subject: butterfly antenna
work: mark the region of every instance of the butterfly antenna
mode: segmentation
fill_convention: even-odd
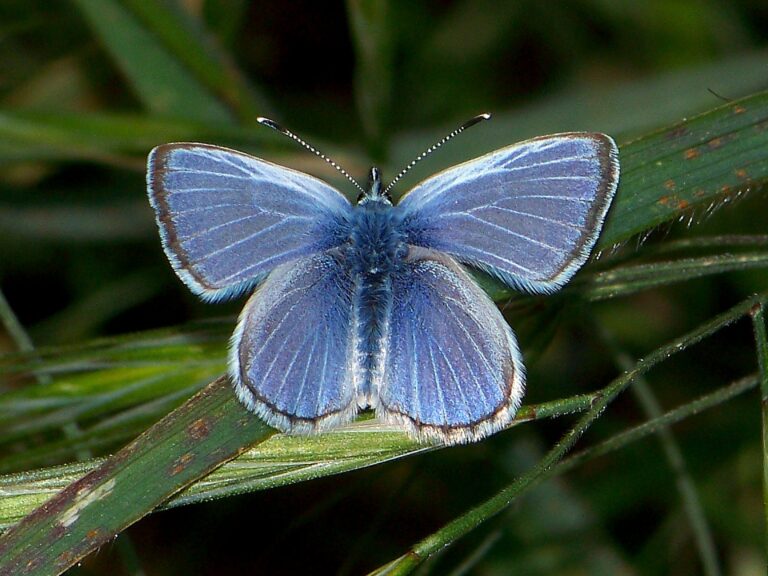
[[[457,128],[441,139],[419,155],[404,168],[397,175],[387,186],[384,191],[386,195],[392,187],[419,162],[453,138],[465,130],[481,122],[491,118],[491,114],[485,113],[474,117],[461,125]]]
[[[349,173],[334,161],[325,155],[301,138],[289,130],[285,128],[276,122],[270,119],[262,117],[258,117],[257,122],[270,128],[290,138],[329,164],[344,176],[359,190],[363,193],[366,191],[353,179]]]

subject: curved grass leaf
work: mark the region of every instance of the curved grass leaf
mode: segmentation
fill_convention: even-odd
[[[637,292],[696,278],[733,271],[768,268],[768,250],[763,249],[740,254],[725,254],[719,253],[693,258],[680,258],[646,264],[622,265],[606,271],[593,273],[582,278],[579,284],[586,284],[586,288],[576,285],[571,290],[583,289],[585,296],[593,301],[624,296]]]
[[[274,431],[247,412],[231,392],[229,381],[223,377],[213,383],[89,474],[72,483],[0,538],[0,575],[35,574],[58,574],[74,564],[85,554],[109,540],[116,534],[194,480],[205,475],[225,461],[241,453],[249,446],[264,440]]]
[[[284,151],[292,154],[295,159],[284,163],[300,166],[309,163],[316,174],[326,174],[331,181],[338,174],[323,162],[307,156],[305,151],[299,150],[283,136],[271,130],[247,128],[239,126],[174,118],[161,118],[135,114],[73,113],[12,110],[0,108],[0,163],[86,160],[141,171],[146,167],[146,154],[152,147],[166,142],[191,141],[211,142],[255,153],[266,149]],[[365,166],[359,157],[313,138],[312,141],[345,166]]]
[[[484,522],[494,514],[491,504],[499,504],[499,499],[507,498],[504,508],[533,489],[540,486],[542,481],[564,474],[587,462],[625,447],[646,437],[656,434],[661,430],[730,400],[760,385],[760,376],[752,375],[741,379],[679,407],[613,436],[594,446],[573,454],[547,469],[542,471],[538,466],[523,477],[519,478],[498,495],[458,520],[465,522]],[[369,573],[369,576],[404,576],[413,572],[454,542],[454,538],[464,536],[456,530],[436,533],[424,540],[407,553]],[[529,477],[538,474],[538,482],[532,482]],[[467,518],[474,513],[480,513],[480,518]],[[461,528],[449,525],[445,528]]]
[[[226,464],[170,499],[163,507],[174,507],[250,491],[268,489],[361,468],[398,458],[434,449],[409,439],[402,431],[382,425],[374,420],[365,420],[319,436],[301,437],[277,434],[257,446],[250,448],[235,460]],[[106,462],[106,458],[95,458],[86,462],[0,476],[0,529],[7,529],[47,499],[85,475],[96,470]],[[524,406],[517,414],[513,426],[526,422],[581,412],[588,409],[598,394],[585,394],[537,405]],[[224,396],[231,395],[227,389],[217,389],[211,393]]]

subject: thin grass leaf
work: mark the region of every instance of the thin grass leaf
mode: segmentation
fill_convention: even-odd
[[[706,518],[698,490],[690,474],[680,445],[669,427],[660,427],[657,435],[669,467],[674,474],[677,487],[684,510],[693,533],[705,576],[718,576],[722,574],[711,528]],[[650,384],[644,376],[638,376],[630,389],[649,421],[655,420],[663,416],[663,410]],[[615,363],[620,370],[631,370],[634,364],[633,358],[620,348],[614,337],[593,318],[592,322],[602,341],[613,354]]]
[[[233,117],[229,110],[175,58],[158,41],[157,37],[150,31],[117,0],[73,0],[127,79],[137,95],[148,108],[157,115],[231,124]]]
[[[57,206],[35,206],[25,207],[4,203],[0,204],[0,227],[3,231],[3,242],[17,243],[21,240],[40,242],[53,241],[74,242],[113,242],[131,240],[135,241],[145,239],[153,229],[151,220],[147,218],[146,205],[142,198],[141,202],[125,202],[96,205],[92,204],[79,206],[72,204]],[[160,286],[160,280],[150,280],[149,285]],[[58,192],[51,190],[52,196]]]
[[[728,235],[704,236],[696,236],[688,238],[682,238],[665,242],[661,244],[654,245],[651,249],[654,253],[664,254],[705,249],[710,249],[719,247],[729,252],[745,248],[758,248],[768,246],[768,235],[726,234]]]
[[[532,469],[520,476],[494,496],[449,523],[411,548],[409,552],[370,574],[402,575],[410,574],[422,563],[434,554],[444,549],[508,507],[514,500],[556,473],[560,473],[572,465],[564,466],[563,458],[583,434],[617,396],[632,384],[633,380],[668,358],[688,348],[749,313],[767,297],[763,295],[750,298],[664,346],[657,349],[637,362],[632,370],[627,371],[602,389],[601,394],[590,409]],[[739,393],[757,383],[756,377],[738,383]],[[605,446],[604,442],[589,455],[604,454]],[[695,402],[682,407],[686,414],[696,413],[691,409]],[[630,431],[620,436],[619,443],[625,442],[624,437],[637,433]],[[615,449],[615,441],[608,445]],[[719,395],[716,402],[723,401]]]
[[[0,109],[0,165],[18,162],[86,160],[142,172],[146,167],[146,155],[152,147],[166,142],[191,141],[213,142],[248,152],[263,154],[265,149],[289,152],[291,160],[283,162],[297,166],[308,165],[310,170],[333,180],[338,174],[323,162],[307,156],[306,151],[299,151],[281,135],[266,129],[256,129],[221,123],[208,123],[186,119],[149,117],[145,115],[102,113],[43,112]],[[313,138],[314,143],[347,167],[367,165],[359,157]]]
[[[214,93],[234,111],[244,124],[254,124],[258,116],[272,114],[271,108],[266,97],[244,77],[226,52],[221,50],[215,39],[208,34],[201,23],[175,2],[147,2],[143,0],[124,0],[125,5],[146,25],[147,29],[156,35],[169,50],[201,84]]]
[[[43,348],[28,354],[6,355],[0,359],[0,372],[10,376],[45,376],[47,380],[34,386],[24,386],[0,395],[0,469],[7,471],[48,464],[68,458],[79,449],[86,448],[102,450],[115,447],[130,440],[188,398],[205,384],[225,371],[225,343],[229,329],[227,324],[214,322],[184,331],[164,330],[97,341],[85,346]],[[58,426],[76,421],[82,429],[77,438],[63,438],[53,433]]]
[[[580,292],[587,298],[595,301],[625,296],[630,294],[697,278],[728,272],[768,268],[768,250],[761,250],[740,254],[716,254],[694,258],[680,258],[646,264],[622,265],[609,270],[584,275],[568,289]]]
[[[768,553],[768,336],[766,332],[765,311],[765,302],[757,304],[751,311],[754,332],[758,359],[760,383],[762,428],[763,474],[763,501],[766,543],[766,553]]]
[[[759,386],[761,378],[757,375],[752,375],[738,380],[713,392],[675,409],[668,411],[661,416],[609,438],[593,447],[585,449],[566,458],[544,472],[537,483],[531,484],[517,492],[509,504],[526,494],[530,490],[538,486],[545,480],[562,475],[590,461],[618,450],[654,434],[660,430],[722,404]],[[400,576],[413,573],[454,542],[447,540],[444,548],[435,550],[432,556],[422,557],[412,551],[369,573],[369,576]],[[429,542],[434,536],[424,540],[422,544]]]
[[[197,122],[163,118],[151,118],[141,115],[58,112],[54,113],[0,109],[0,134],[4,143],[0,148],[0,160],[6,163],[35,160],[77,160],[86,159],[116,166],[143,169],[144,162],[137,160],[136,155],[145,153],[158,143],[192,139],[194,134],[204,133],[205,129]]]
[[[10,306],[2,291],[0,291],[0,321],[8,333],[16,343],[20,350],[25,351],[29,351],[33,349],[32,342]]]

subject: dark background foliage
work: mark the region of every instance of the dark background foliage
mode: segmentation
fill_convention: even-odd
[[[271,116],[322,149],[362,180],[370,161],[382,165],[389,176],[461,121],[487,110],[501,119],[476,127],[421,164],[399,187],[400,194],[424,175],[497,146],[541,133],[579,129],[608,131],[621,142],[768,86],[768,7],[759,0],[561,1],[297,2],[226,0],[136,2],[1,0],[0,9],[0,288],[36,346],[57,346],[217,317],[232,325],[243,301],[208,306],[197,301],[174,276],[161,250],[144,191],[143,158],[152,146],[174,139],[197,140],[238,147],[330,179],[352,197],[354,192],[313,158],[253,122],[258,115]],[[72,572],[80,574],[360,574],[384,564],[533,465],[572,423],[567,418],[515,428],[479,444],[422,455],[347,474],[154,514],[138,523]],[[704,570],[676,485],[678,479],[655,440],[647,439],[541,486],[506,513],[488,522],[427,567],[432,574],[698,574]],[[632,356],[641,356],[766,286],[765,270],[719,275],[594,304],[574,297],[543,308],[547,322],[536,315],[541,302],[516,299],[502,304],[523,345],[529,372],[528,404],[599,389],[620,371],[600,329],[610,332],[609,341]],[[724,574],[758,574],[764,567],[759,398],[752,393],[674,427],[714,538],[714,553]],[[180,28],[206,34],[206,47],[242,92],[228,92],[213,80],[203,100],[164,101],[167,70],[158,66],[139,36],[93,23],[111,19],[111,4],[126,7],[141,28],[149,5],[171,8]],[[662,406],[671,408],[755,370],[754,344],[748,322],[742,322],[655,370],[648,379]],[[765,234],[767,207],[760,189],[710,214],[694,211],[692,223],[667,225],[643,243],[627,242],[613,258],[627,257],[693,236]],[[624,395],[589,432],[583,441],[597,440],[647,418],[632,395]],[[16,455],[44,440],[37,436],[0,449]],[[3,384],[8,391],[35,384],[31,379],[15,377]],[[11,335],[0,330],[0,353],[16,349]],[[175,52],[186,67],[197,58],[191,48]]]

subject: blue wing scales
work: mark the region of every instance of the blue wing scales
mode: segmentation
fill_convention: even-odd
[[[258,414],[270,425],[291,432],[311,432],[328,428],[350,421],[357,413],[357,401],[354,387],[350,327],[354,285],[338,251],[330,251],[283,265],[272,271],[251,297],[242,312],[230,347],[229,370],[238,396],[245,406]]]
[[[582,133],[567,133],[537,138],[510,146],[446,170],[426,180],[407,193],[398,205],[410,243],[448,253],[461,261],[484,269],[512,286],[534,292],[551,292],[562,286],[586,260],[598,236],[618,182],[618,153],[614,141],[604,134]]]
[[[178,275],[197,294],[208,299],[221,299],[241,292],[260,280],[272,269],[287,261],[322,251],[339,244],[343,239],[342,230],[353,208],[340,192],[316,178],[229,149],[202,144],[181,143],[159,146],[149,154],[147,183],[150,201],[155,211],[165,251]]]
[[[403,425],[419,438],[451,443],[475,441],[498,430],[511,421],[520,403],[524,388],[524,368],[514,335],[496,306],[460,265],[448,256],[420,248],[412,248],[402,269],[394,276],[393,299],[385,342],[384,374],[378,396],[377,415],[384,420]]]

